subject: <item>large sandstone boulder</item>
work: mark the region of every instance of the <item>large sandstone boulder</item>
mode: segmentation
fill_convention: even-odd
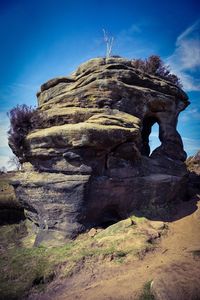
[[[134,68],[131,61],[121,58],[97,58],[89,61],[80,66],[70,77],[64,77],[53,79],[42,85],[41,90],[38,94],[38,122],[34,130],[27,135],[26,140],[27,147],[26,160],[30,163],[24,165],[24,170],[13,181],[18,198],[25,209],[27,217],[38,225],[40,241],[54,237],[56,232],[65,237],[70,238],[82,231],[90,228],[122,219],[133,213],[142,213],[151,217],[166,214],[166,209],[172,204],[185,196],[186,169],[183,162],[186,158],[181,138],[176,129],[178,115],[189,104],[187,96],[181,89],[169,82],[158,77],[149,75]],[[154,150],[150,157],[149,137],[153,123],[158,123],[161,146]]]

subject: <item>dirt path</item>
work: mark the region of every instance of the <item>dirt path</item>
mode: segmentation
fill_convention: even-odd
[[[144,284],[154,279],[159,273],[168,272],[167,276],[170,278],[171,271],[170,266],[189,266],[190,271],[193,272],[200,269],[200,259],[194,256],[195,251],[200,250],[200,202],[193,201],[183,203],[176,221],[169,223],[169,229],[167,235],[162,237],[155,251],[146,254],[143,259],[127,260],[125,264],[114,264],[109,261],[99,261],[93,264],[85,262],[84,265],[80,266],[80,270],[66,280],[57,280],[50,285],[47,292],[36,300],[43,300],[53,299],[60,300],[72,300],[76,299],[87,300],[120,300],[137,299],[141,291]],[[187,215],[192,209],[195,205],[197,206],[194,212]],[[184,218],[180,216],[186,215]]]

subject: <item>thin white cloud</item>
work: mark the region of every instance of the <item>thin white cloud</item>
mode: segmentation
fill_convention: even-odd
[[[0,87],[1,92],[0,97],[1,105],[3,109],[7,109],[8,110],[12,107],[16,105],[16,104],[27,103],[27,101],[32,105],[36,102],[36,98],[35,93],[39,90],[39,86],[27,83],[15,83],[6,85]]]
[[[177,42],[179,42],[188,37],[189,34],[190,36],[196,34],[196,29],[198,28],[199,24],[200,21],[198,19],[196,22],[189,27],[182,33],[181,33],[177,39]]]
[[[113,49],[113,53],[119,53],[117,54],[123,53],[123,55],[129,58],[144,58],[148,56],[152,53],[155,53],[155,44],[151,43],[148,43],[141,39],[142,32],[145,30],[148,25],[148,23],[143,21],[144,22],[134,23],[129,27],[121,30],[115,37]]]
[[[198,150],[199,152],[200,146],[200,140],[194,139],[183,137],[182,138],[183,142],[185,151],[186,151],[189,156],[192,155],[196,154],[197,152]]]
[[[3,148],[8,147],[8,141],[7,134],[7,130],[5,130],[1,128],[0,129],[0,142],[1,140],[0,145],[0,149]]]
[[[9,159],[9,156],[1,155],[0,156],[0,169],[4,167],[7,169],[5,170],[10,170],[10,167],[8,163]]]
[[[137,34],[142,30],[139,27],[139,26],[133,24],[131,27],[124,29],[119,32],[115,38],[115,47],[126,49],[128,44],[135,45],[136,43],[136,38]]]
[[[128,29],[124,29],[120,31],[117,37],[118,40],[123,40],[123,42],[132,41],[133,41],[135,33],[136,34],[141,33],[142,29],[141,31],[141,27],[140,25],[132,24]]]
[[[181,121],[184,122],[182,121],[186,122],[191,120],[192,119],[194,121],[199,121],[200,123],[200,109],[198,108],[191,108],[193,109],[188,109],[181,114],[180,117]]]
[[[179,35],[176,42],[176,47],[173,54],[167,59],[167,64],[169,64],[172,72],[176,74],[181,80],[183,84],[184,89],[188,91],[200,91],[200,79],[196,76],[195,72],[200,72],[200,20],[196,22]]]
[[[8,171],[15,170],[15,166],[11,165],[10,161],[9,163],[11,157],[13,157],[13,153],[10,151],[11,152],[7,154],[9,155],[0,155],[0,169],[3,168],[4,168]]]
[[[11,150],[8,145],[8,137],[7,132],[9,128],[9,120],[6,114],[7,113],[4,113],[0,112],[0,168],[2,167],[6,167],[7,170],[11,170],[12,169],[8,162],[9,159],[13,154]]]
[[[9,128],[9,120],[6,114],[4,113],[0,113],[0,148],[8,147],[8,143],[7,132]]]

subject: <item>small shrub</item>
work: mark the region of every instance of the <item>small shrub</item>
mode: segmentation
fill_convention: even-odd
[[[12,109],[8,112],[8,116],[10,120],[10,128],[8,132],[8,142],[13,152],[19,159],[20,163],[24,162],[25,160],[25,151],[26,153],[25,139],[26,135],[33,129],[32,118],[36,110],[24,104],[22,105],[18,105]]]
[[[155,300],[155,298],[151,292],[151,281],[148,282],[147,281],[143,287],[143,290],[138,300]]]
[[[167,80],[179,87],[182,87],[180,80],[176,75],[171,73],[169,67],[169,66],[164,65],[164,64],[160,57],[156,55],[152,55],[147,59],[143,60],[141,59],[137,59],[133,60],[132,64],[135,68],[152,75],[155,75],[162,78]]]

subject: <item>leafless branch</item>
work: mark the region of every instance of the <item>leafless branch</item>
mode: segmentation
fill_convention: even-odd
[[[105,29],[103,29],[104,39],[104,41],[106,45],[106,58],[110,57],[112,52],[113,43],[114,41],[114,37],[108,35],[108,34]]]

